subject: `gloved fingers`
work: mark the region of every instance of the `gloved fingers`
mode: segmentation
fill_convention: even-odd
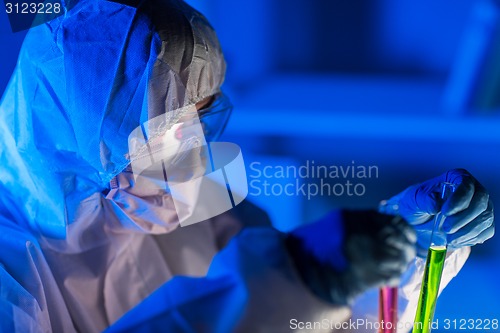
[[[352,268],[357,269],[381,276],[391,276],[401,274],[406,268],[408,263],[414,258],[416,253],[415,244],[416,236],[412,242],[402,236],[399,232],[393,230],[392,234],[383,238],[376,238],[366,235],[359,235],[351,237],[349,243],[345,245]]]
[[[442,202],[440,195],[440,182],[432,179],[419,185],[416,189],[414,193],[415,200],[414,213],[423,213],[433,215],[437,214],[441,210]]]
[[[415,245],[417,238],[415,230],[400,216],[396,216],[389,219],[387,224],[380,231],[374,239],[374,242],[378,243],[375,251],[379,265],[379,269],[387,270],[391,275],[400,273],[405,270],[408,263],[415,255],[416,252]]]
[[[352,282],[356,282],[362,286],[361,291],[374,287],[385,285],[390,281],[397,281],[406,269],[411,258],[405,254],[389,255],[385,253],[386,256],[381,259],[378,255],[375,255],[376,259],[372,257],[358,258],[360,260],[352,260],[350,267],[350,278]]]
[[[481,234],[474,238],[461,244],[457,247],[453,246],[450,246],[451,249],[454,249],[462,247],[471,246],[484,243],[485,241],[489,239],[495,234],[494,225],[491,225],[491,226],[482,232]]]
[[[411,242],[405,239],[401,239],[400,237],[393,236],[380,244],[379,247],[377,257],[383,259],[377,261],[382,262],[382,260],[389,261],[393,261],[405,264],[411,260],[415,255],[415,241],[417,240]]]
[[[351,240],[347,242],[348,252],[352,260],[357,254],[363,258],[369,256],[377,255],[382,257],[385,255],[384,251],[393,251],[400,256],[400,251],[408,247],[414,247],[417,238],[414,229],[401,217],[382,214],[375,212],[364,212],[351,213],[347,212],[343,215],[351,218],[356,217],[360,221],[351,221],[350,224],[357,224],[357,226],[347,225],[346,229],[352,232],[348,233]],[[356,247],[350,246],[356,242]],[[361,229],[362,225],[366,227]],[[364,223],[359,222],[364,221]]]
[[[406,258],[407,248],[413,249],[414,245],[403,240],[395,236],[387,243],[382,240],[372,238],[366,235],[356,235],[351,237],[345,246],[346,254],[352,266],[364,267],[368,270],[372,270],[376,271],[380,264],[388,262],[390,266],[394,263],[404,262]]]
[[[397,216],[391,220],[390,227],[383,228],[378,235],[379,246],[377,247],[377,251],[382,252],[378,255],[381,257],[390,259],[391,256],[401,261],[404,267],[415,255],[415,246],[417,239],[416,231],[401,217]]]
[[[455,169],[447,172],[446,180],[456,186],[454,193],[450,197],[443,205],[441,211],[444,215],[449,216],[462,211],[468,208],[476,191],[482,193],[487,193],[483,186],[467,171],[462,169]]]
[[[467,208],[474,193],[476,184],[481,186],[470,173],[463,169],[453,169],[433,179],[427,181],[415,187],[412,199],[411,195],[411,191],[404,198],[412,208],[415,215],[419,215],[423,214],[434,215],[441,211],[447,215],[452,215]],[[446,202],[443,202],[441,195],[441,183],[448,182],[457,186],[456,190]],[[420,218],[415,220],[421,222],[422,219]],[[413,200],[414,205],[410,205]]]
[[[466,170],[466,169],[461,168],[457,168],[448,171],[439,177],[437,178],[441,178],[441,182],[446,182],[451,183],[457,185],[461,184],[466,178],[470,178],[474,179],[474,178],[471,173]]]
[[[457,231],[453,233],[447,234],[448,242],[450,247],[457,248],[464,246],[463,244],[469,244],[473,243],[476,244],[480,242],[482,243],[493,235],[491,232],[492,230],[494,234],[494,223],[493,204],[489,199],[488,208],[475,218],[466,225]],[[486,236],[491,235],[488,237]]]
[[[411,243],[406,240],[404,240],[397,236],[392,236],[394,237],[387,238],[386,241],[380,246],[384,245],[384,252],[391,255],[393,254],[399,256],[400,253],[406,249],[409,245],[413,246],[414,243],[415,242]]]
[[[446,217],[443,226],[443,230],[448,233],[454,233],[458,230],[462,228],[473,221],[483,213],[488,211],[489,207],[492,211],[492,205],[490,205],[489,195],[485,189],[481,186],[478,186],[473,194],[472,198],[468,202],[466,208],[451,215],[447,215],[443,213]]]
[[[406,220],[399,216],[395,218],[394,218],[392,222],[394,227],[399,235],[404,238],[405,241],[410,244],[414,244],[416,242],[417,238],[415,230],[408,224]]]
[[[416,256],[416,252],[414,248],[402,250],[396,255],[392,254],[392,255],[386,257],[378,262],[373,272],[378,272],[378,275],[390,277],[397,276],[401,275],[406,269],[409,262]]]
[[[406,270],[410,261],[415,257],[415,251],[412,246],[411,250],[402,251],[397,255],[386,256],[385,258],[371,264],[357,265],[355,269],[357,272],[353,274],[360,281],[364,281],[366,288],[377,287],[390,284],[392,285],[397,283],[402,275]]]
[[[380,266],[378,270],[378,275],[382,281],[385,281],[393,279],[400,278],[402,274],[406,271],[408,264],[408,262],[403,263],[399,262],[389,263],[391,262],[386,262],[381,265]]]
[[[384,200],[380,203],[378,211],[383,214],[403,216],[408,223],[412,225],[416,225],[424,222],[430,219],[432,215],[436,214],[440,209],[442,203],[438,200],[439,196],[439,189],[438,182],[433,180],[408,187],[400,193],[387,200]]]
[[[378,250],[382,253],[378,256],[382,257],[384,262],[396,262],[404,266],[413,258],[415,257],[416,250],[415,247],[416,237],[411,241],[404,239],[396,235],[387,239],[385,243],[381,244]]]
[[[353,280],[359,281],[363,281],[363,291],[375,287],[385,285],[390,281],[398,280],[405,271],[408,265],[401,266],[403,265],[393,266],[387,265],[383,265],[383,267],[378,267],[377,270],[373,270],[369,271],[365,269],[362,269],[357,271],[353,271],[351,276]]]

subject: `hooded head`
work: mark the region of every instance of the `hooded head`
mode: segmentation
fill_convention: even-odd
[[[172,0],[143,1],[132,6],[101,0],[82,0],[63,16],[30,30],[22,47],[16,69],[2,100],[0,108],[0,161],[5,167],[1,172],[0,182],[9,196],[2,197],[0,205],[14,207],[18,216],[22,215],[29,224],[47,234],[60,237],[71,211],[70,202],[77,202],[88,194],[106,188],[110,180],[119,173],[130,163],[128,142],[129,134],[154,117],[159,128],[146,128],[144,137],[157,136],[174,124],[193,105],[219,92],[225,73],[225,64],[215,32],[204,17],[182,1]]]

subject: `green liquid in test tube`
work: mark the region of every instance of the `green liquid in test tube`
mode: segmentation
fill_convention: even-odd
[[[447,246],[446,235],[442,230],[443,223],[446,217],[439,212],[436,216],[434,221],[434,225],[431,236],[431,243],[428,251],[425,268],[418,304],[417,311],[414,323],[413,333],[430,333],[436,305],[442,273],[447,251]],[[448,183],[441,183],[441,197],[443,201],[447,199],[451,193],[455,191],[455,185]]]

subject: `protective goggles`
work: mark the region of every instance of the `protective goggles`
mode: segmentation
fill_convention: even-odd
[[[213,101],[207,106],[197,111],[199,120],[202,125],[206,142],[212,142],[217,140],[223,132],[229,120],[233,107],[227,96],[220,92],[219,94],[215,95]],[[190,116],[189,114],[185,114],[185,116]]]

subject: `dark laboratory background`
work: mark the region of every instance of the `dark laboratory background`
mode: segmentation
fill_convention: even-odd
[[[500,3],[490,0],[433,1],[393,0],[262,0],[242,1],[220,0],[189,0],[190,4],[206,15],[218,33],[229,66],[224,89],[236,107],[221,141],[235,142],[241,147],[247,168],[250,199],[266,209],[279,230],[288,230],[302,223],[312,222],[334,208],[371,208],[410,185],[439,175],[449,169],[461,167],[469,170],[489,190],[496,207],[500,207]],[[443,292],[438,303],[435,319],[500,319],[500,239],[498,235],[484,244],[474,247],[470,258],[460,273]],[[338,167],[377,167],[377,177],[348,179],[354,184],[363,184],[363,195],[316,195],[308,197],[300,193],[289,195],[280,192],[286,184],[299,185],[293,175],[277,175],[272,172],[282,167],[297,168],[311,164]],[[3,12],[0,21],[0,91],[4,90],[14,66],[25,32],[12,33]],[[308,176],[297,181],[304,185],[345,184],[346,179]],[[267,165],[268,177],[260,173]],[[264,180],[270,185],[265,193]]]

